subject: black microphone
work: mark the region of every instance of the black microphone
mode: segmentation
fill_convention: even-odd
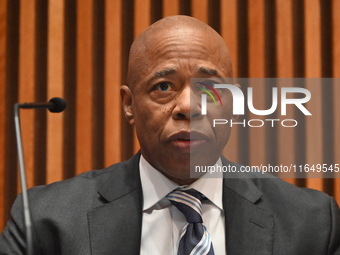
[[[29,205],[27,189],[26,174],[24,162],[24,157],[22,143],[21,135],[20,118],[19,109],[21,108],[25,109],[40,108],[47,108],[51,112],[57,113],[63,111],[66,107],[66,102],[63,98],[55,97],[44,103],[16,103],[14,106],[14,112],[15,130],[17,142],[18,157],[19,165],[19,170],[21,183],[22,195],[23,208],[25,229],[26,237],[26,255],[34,255],[33,239],[33,235],[32,231],[33,229],[30,212]]]
[[[57,97],[56,97],[49,99],[49,102],[45,102],[41,103],[42,102],[26,103],[21,103],[20,102],[19,107],[25,109],[42,108],[46,108],[49,109],[50,112],[58,113],[63,111],[66,108],[67,104],[65,100],[61,98]]]

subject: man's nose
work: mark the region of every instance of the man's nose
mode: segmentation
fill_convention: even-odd
[[[176,119],[186,119],[190,120],[190,118],[197,118],[201,117],[201,113],[200,102],[196,96],[192,94],[192,92],[190,86],[186,86],[177,97],[176,100],[176,105],[173,112],[173,118]]]

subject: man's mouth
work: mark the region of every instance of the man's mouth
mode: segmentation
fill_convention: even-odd
[[[192,139],[178,138],[180,139],[176,139],[176,140],[181,141],[190,141]]]
[[[171,136],[169,140],[171,145],[173,146],[181,152],[189,153],[199,149],[206,143],[208,139],[204,134],[197,132],[193,132],[181,131]]]

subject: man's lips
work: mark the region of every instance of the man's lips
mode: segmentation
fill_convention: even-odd
[[[181,131],[170,136],[168,140],[171,145],[175,147],[182,152],[188,152],[199,149],[202,146],[208,141],[208,137],[205,135],[199,132],[193,131],[190,132],[186,131]]]

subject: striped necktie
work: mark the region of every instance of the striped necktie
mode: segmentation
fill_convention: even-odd
[[[178,251],[178,255],[214,255],[213,247],[210,236],[203,224],[202,216],[202,205],[201,201],[206,198],[202,194],[197,191],[193,189],[187,190],[175,190],[167,195],[167,197],[173,205],[177,207],[184,215],[187,221],[187,223],[184,227],[181,233]]]

